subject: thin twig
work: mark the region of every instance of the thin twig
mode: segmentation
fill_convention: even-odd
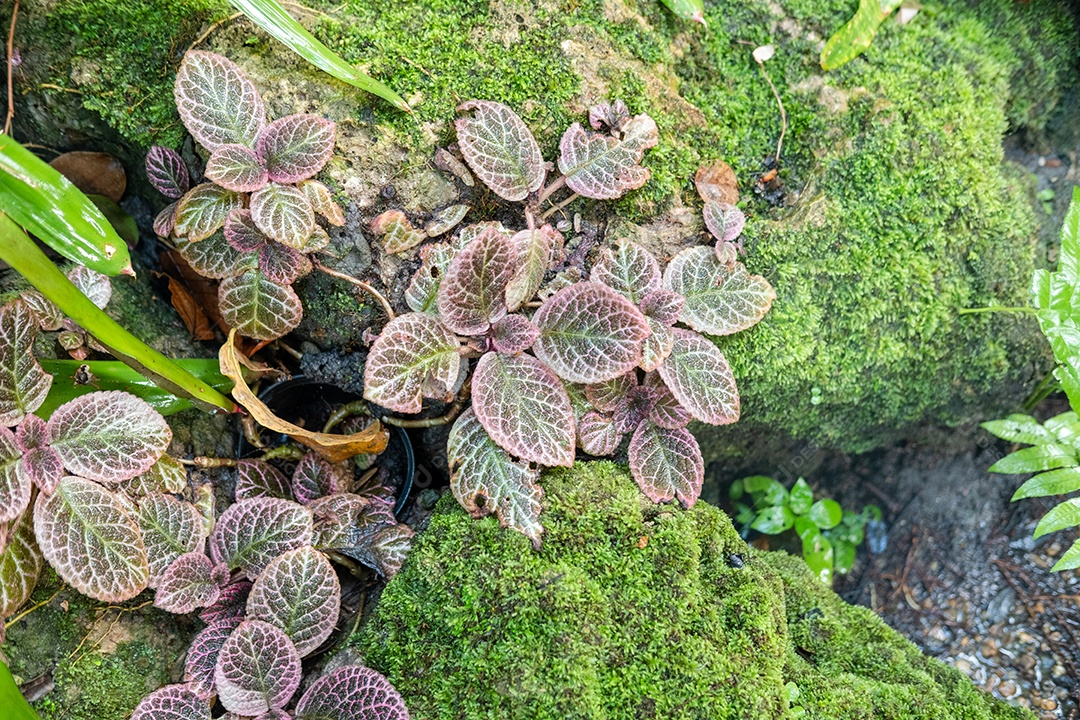
[[[21,619],[38,609],[48,604],[60,594],[64,590],[63,586],[47,599],[34,605],[13,617],[4,624],[5,631],[15,624]]]
[[[775,158],[777,165],[779,164],[782,145],[786,132],[787,124],[786,113],[779,94],[774,84],[764,66],[764,62],[757,60],[760,68],[771,89],[778,104],[782,121],[782,131],[778,143]]]
[[[203,33],[191,43],[187,50],[189,52],[203,42],[213,32],[223,25],[234,20],[244,16],[244,12],[239,12],[215,22]]]
[[[441,416],[430,418],[408,419],[402,419],[386,416],[380,418],[384,424],[392,425],[403,428],[429,428],[448,424],[454,420],[463,409],[471,394],[471,377],[464,384],[448,410]]]
[[[542,203],[565,184],[566,180],[565,176],[561,176],[542,190],[537,203]]]
[[[393,320],[396,316],[388,300],[373,287],[367,283],[344,273],[329,268],[317,261],[312,262],[315,267],[326,274],[353,284],[363,289],[378,300],[382,305],[388,316],[388,320]]]
[[[551,208],[541,215],[541,220],[546,220],[548,217],[562,209],[569,204],[580,197],[578,193],[574,193],[563,201]]]
[[[55,84],[49,83],[42,83],[37,86],[40,88],[50,89],[76,94],[83,94],[82,91],[75,89],[63,87]]]
[[[15,114],[13,90],[13,45],[16,22],[20,0],[15,0],[13,7],[7,44],[7,99],[8,103],[7,114],[3,130],[4,134],[10,134],[11,124]]]

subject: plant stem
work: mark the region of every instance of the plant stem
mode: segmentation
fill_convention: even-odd
[[[237,406],[228,398],[131,334],[95,305],[73,285],[69,279],[49,260],[38,246],[6,215],[0,214],[0,258],[18,272],[66,315],[89,332],[116,357],[159,386],[175,395],[189,399],[202,409],[212,412],[237,412]]]
[[[565,176],[561,176],[554,181],[542,190],[538,200],[538,204],[542,203],[555,192],[565,185],[566,180]]]
[[[545,220],[549,217],[580,197],[578,193],[573,193],[573,194],[560,203],[549,209],[541,216],[541,220]]]
[[[345,281],[360,287],[377,299],[382,305],[388,316],[388,320],[393,320],[396,316],[388,300],[371,285],[347,274],[329,268],[315,260],[313,265],[324,273],[331,276]]]
[[[969,314],[1000,312],[1035,314],[1039,313],[1036,308],[1024,306],[1018,307],[993,306],[988,307],[974,308],[963,308],[958,310],[958,314],[962,315]]]
[[[787,125],[786,112],[778,92],[762,61],[758,61],[759,66],[773,93],[779,107],[782,121],[782,128],[776,151],[775,158],[777,166],[779,166],[782,145],[786,132]]]
[[[11,128],[11,124],[15,114],[14,104],[13,77],[13,47],[14,35],[16,27],[16,21],[19,8],[19,0],[15,0],[13,7],[7,43],[7,112],[3,132],[5,134],[10,134]]]

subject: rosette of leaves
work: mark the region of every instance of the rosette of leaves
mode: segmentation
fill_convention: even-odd
[[[218,292],[222,318],[244,336],[264,340],[280,337],[299,325],[303,309],[290,284],[312,268],[308,255],[324,248],[330,238],[316,220],[341,226],[345,217],[326,186],[313,179],[332,155],[335,139],[335,123],[311,114],[290,115],[268,123],[262,98],[254,84],[238,66],[218,54],[189,50],[177,74],[174,94],[180,117],[193,138],[209,153],[204,182],[192,187],[189,169],[178,152],[160,147],[152,148],[146,158],[147,175],[154,187],[172,202],[155,219],[155,232],[162,237],[175,236],[178,251],[196,272],[219,281]]]

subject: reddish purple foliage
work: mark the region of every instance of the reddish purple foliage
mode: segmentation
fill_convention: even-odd
[[[217,601],[204,609],[199,615],[200,619],[209,625],[230,618],[239,618],[245,616],[247,599],[253,583],[245,580],[241,580],[223,587]]]
[[[294,183],[311,177],[321,170],[333,153],[335,138],[335,124],[331,121],[311,114],[294,114],[271,122],[260,134],[256,146],[259,155],[265,162],[271,180],[280,183]]]
[[[260,620],[243,620],[220,648],[215,669],[215,681],[219,699],[226,710],[245,715],[257,715],[286,705],[299,685],[301,678],[300,656],[292,642],[279,628]]]
[[[385,677],[367,667],[345,666],[325,675],[310,686],[298,702],[294,713],[296,720],[409,720],[409,713],[401,697]]]
[[[159,146],[153,146],[146,155],[145,166],[148,178],[155,189],[167,198],[177,200],[190,189],[190,178],[187,166],[180,155],[176,151]]]
[[[242,459],[237,462],[237,478],[235,494],[237,500],[265,497],[293,500],[290,481],[278,469],[266,462],[258,460]]]
[[[168,685],[157,690],[143,699],[132,714],[130,720],[211,720],[210,702],[201,698],[186,685]]]
[[[228,638],[241,622],[241,617],[230,617],[211,623],[194,637],[188,649],[185,662],[183,680],[199,697],[208,699],[215,694],[214,674],[219,652]]]
[[[496,351],[510,354],[514,354],[526,351],[532,346],[539,334],[539,330],[523,315],[511,314],[495,322],[490,329],[489,336],[493,347]]]
[[[486,332],[491,324],[507,314],[504,290],[514,271],[515,253],[508,237],[489,227],[467,245],[451,262],[438,290],[438,308],[441,319],[450,330],[463,335],[478,335]]]

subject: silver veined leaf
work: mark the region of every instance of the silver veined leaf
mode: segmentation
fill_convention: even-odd
[[[387,579],[394,577],[401,568],[411,548],[415,532],[410,527],[404,524],[383,525],[367,545],[371,560],[371,565]]]
[[[457,111],[470,114],[456,120],[458,143],[465,160],[481,180],[495,193],[509,201],[522,201],[529,193],[537,191],[543,184],[546,172],[539,145],[523,121],[508,106],[492,101],[471,100],[460,105]]]
[[[409,713],[400,695],[384,677],[375,671],[362,666],[346,666],[337,669],[314,682],[305,692],[297,704],[294,713],[295,720],[389,720],[409,720]]]
[[[176,243],[177,251],[194,270],[205,277],[216,279],[223,279],[235,276],[257,267],[257,254],[253,252],[241,252],[229,243],[224,232],[219,231],[196,243],[179,238]]]
[[[40,293],[31,289],[22,293],[20,297],[33,312],[37,319],[40,329],[48,331],[56,331],[61,329],[65,317],[58,307]]]
[[[43,559],[35,538],[31,514],[27,512],[12,520],[6,527],[0,525],[0,537],[6,537],[6,541],[0,541],[0,622],[9,617],[29,598],[36,584],[42,565]]]
[[[616,430],[622,433],[630,432],[637,428],[649,415],[655,402],[654,394],[650,388],[638,386],[631,389],[616,406],[612,413],[612,419]]]
[[[156,235],[161,238],[168,238],[172,233],[175,226],[176,216],[179,203],[175,200],[160,211],[153,221],[153,230]]]
[[[265,161],[271,180],[280,183],[294,183],[312,177],[322,169],[333,153],[335,138],[335,122],[312,114],[294,114],[276,120],[267,125],[258,138],[256,148],[260,157]]]
[[[527,229],[517,233],[509,240],[516,253],[515,269],[506,287],[505,294],[507,308],[511,312],[515,311],[535,296],[541,285],[545,275],[557,256],[561,254],[564,242],[562,235],[548,223],[539,228],[531,230]]]
[[[190,688],[185,685],[174,684],[163,687],[143,698],[131,716],[130,720],[211,720],[210,704],[207,699],[202,699]]]
[[[141,532],[149,564],[149,587],[156,587],[171,564],[182,555],[196,551],[201,545],[204,539],[202,519],[197,509],[189,503],[159,492],[155,492],[141,499],[135,517]]]
[[[243,715],[257,715],[286,705],[299,685],[301,678],[300,655],[290,639],[277,627],[259,620],[244,620],[233,632],[223,645],[219,653],[215,670],[215,682],[220,702],[229,711]]]
[[[292,494],[299,503],[308,504],[319,498],[346,491],[343,474],[326,460],[316,453],[310,452],[301,458],[294,471],[291,481]],[[351,468],[346,471],[351,475]]]
[[[749,328],[761,320],[771,307],[776,295],[770,284],[761,276],[749,274],[744,266],[737,262],[729,267],[719,260],[710,247],[698,246],[681,251],[672,260],[665,271],[664,282],[666,288],[683,296],[686,302],[679,320],[694,329],[716,335],[727,335]]]
[[[159,193],[172,200],[177,200],[190,189],[190,177],[188,169],[180,154],[173,150],[159,146],[152,146],[148,152],[145,161],[145,167],[148,178],[151,184]]]
[[[540,330],[540,335],[533,347],[534,353],[563,379],[572,382],[595,383],[623,375],[641,361],[642,343],[649,335],[650,329],[646,319],[632,303],[607,286],[596,282],[579,282],[561,290],[545,301],[532,320]]]
[[[54,378],[44,371],[32,352],[38,329],[38,317],[20,297],[0,307],[0,425],[8,427],[18,424],[24,416],[33,412],[43,403]]]
[[[182,122],[197,142],[212,152],[224,144],[240,144],[253,148],[257,138],[266,123],[263,101],[256,87],[239,67],[224,57],[210,52],[189,51],[185,55],[177,74],[174,87],[174,97]]]
[[[438,289],[451,261],[459,250],[449,242],[423,246],[420,251],[421,265],[414,274],[405,292],[405,300],[411,310],[418,313],[437,314],[437,305]]]
[[[235,490],[235,496],[237,500],[241,500],[262,497],[268,497],[294,500],[289,479],[274,466],[262,460],[242,459],[237,462],[237,478]]]
[[[297,248],[300,251],[307,254],[320,252],[326,248],[331,241],[329,234],[321,226],[316,225],[313,229],[311,234],[301,247]]]
[[[713,343],[694,332],[679,328],[674,328],[675,340],[671,353],[657,371],[678,402],[697,420],[714,425],[730,424],[738,420],[740,412],[740,403],[736,383],[730,366],[721,352]]]
[[[311,511],[299,504],[278,498],[256,498],[237,502],[229,507],[221,516],[215,526],[211,540],[212,556],[227,564],[230,569],[240,569],[250,578],[255,578],[272,559],[289,550],[310,544],[313,536],[313,523]]]
[[[655,371],[670,354],[674,344],[674,335],[671,326],[646,315],[646,318],[652,332],[642,345],[642,358],[640,367],[647,372]]]
[[[709,201],[704,204],[703,212],[706,229],[721,243],[733,243],[743,231],[746,221],[744,213],[737,207],[726,203]]]
[[[225,321],[241,335],[260,340],[270,340],[283,336],[298,326],[302,318],[302,304],[291,286],[274,283],[257,270],[247,270],[242,274],[224,279],[220,284],[218,294],[220,311]]]
[[[123,483],[121,487],[130,497],[139,498],[155,493],[166,493],[179,494],[187,488],[187,471],[185,467],[167,454],[163,454],[149,470]]]
[[[111,282],[108,276],[82,265],[76,265],[67,274],[68,278],[82,294],[86,296],[99,309],[105,308],[111,298],[112,292]]]
[[[300,181],[297,186],[308,200],[315,212],[324,218],[331,225],[340,227],[345,224],[345,218],[343,210],[333,199],[331,192],[323,183],[313,180]]]
[[[255,224],[249,209],[239,209],[230,211],[226,219],[224,227],[224,236],[228,244],[239,253],[251,253],[263,249],[270,241]]]
[[[699,497],[704,478],[704,465],[700,449],[693,435],[686,428],[666,429],[647,421],[640,424],[632,436],[628,450],[628,460],[633,477],[644,494],[655,502],[666,502],[677,498],[685,508],[691,507]]]
[[[305,656],[319,647],[332,633],[338,618],[340,602],[340,584],[334,569],[324,555],[310,546],[289,551],[272,560],[255,581],[247,601],[247,615],[249,619],[265,621],[279,628],[291,639],[300,655]]]
[[[618,242],[614,249],[605,247],[600,249],[600,257],[591,271],[590,280],[606,285],[625,297],[636,305],[640,304],[646,297],[661,289],[661,271],[657,261],[652,254],[636,243],[623,239]]]
[[[579,123],[574,123],[564,134],[560,142],[559,170],[565,175],[567,187],[580,195],[595,199],[614,199],[620,197],[627,191],[641,187],[651,176],[650,170],[639,165],[646,150],[658,144],[658,130],[654,121],[647,115],[642,114],[634,117],[623,126],[620,139],[604,134],[587,133]]]
[[[95,483],[78,477],[67,476],[62,479],[51,496],[39,495],[34,507],[34,528],[43,556],[62,579],[81,593],[105,602],[120,602],[134,597],[148,585],[149,569],[145,548],[137,525],[117,496]]]
[[[298,278],[312,272],[312,263],[303,253],[288,246],[280,243],[269,243],[260,250],[258,257],[258,266],[261,273],[272,283],[283,285],[289,285]]]
[[[244,195],[212,183],[204,183],[187,192],[179,202],[173,230],[176,235],[195,243],[209,237],[222,228],[230,211],[244,208]]]
[[[217,601],[203,609],[199,615],[201,620],[209,625],[217,623],[224,620],[236,618],[243,618],[246,612],[246,602],[252,586],[251,582],[244,580],[239,580],[223,587]]]
[[[185,661],[183,680],[192,691],[200,698],[209,699],[215,694],[214,673],[219,653],[225,642],[242,621],[242,617],[229,617],[211,623],[194,637],[188,649]]]
[[[624,101],[618,99],[613,102],[602,102],[589,108],[588,114],[590,126],[595,130],[601,130],[606,127],[611,130],[616,132],[620,131],[625,124],[630,118],[629,110]]]
[[[649,419],[660,427],[671,429],[678,429],[687,426],[692,419],[691,415],[677,400],[658,373],[650,372],[645,376],[644,386],[652,390],[654,399],[654,403],[649,413]]]
[[[393,500],[347,493],[339,493],[315,500],[310,506],[318,522],[318,530],[314,546],[318,549],[342,554],[373,568],[386,577],[392,577],[401,566],[410,547],[413,534],[408,526],[397,524],[393,512]]]
[[[400,254],[418,245],[426,239],[425,233],[415,228],[405,214],[398,210],[388,210],[373,218],[370,224],[373,233],[378,237],[383,238],[383,246],[385,251],[390,254]]]
[[[227,189],[237,192],[253,192],[264,186],[269,178],[267,169],[259,156],[255,151],[245,145],[235,144],[226,144],[215,149],[208,160],[205,170],[206,178]]]
[[[64,474],[63,462],[58,453],[49,446],[51,438],[46,422],[35,415],[26,415],[16,429],[14,439],[17,446],[22,452],[18,470],[27,479],[46,493],[51,493]]]
[[[293,720],[292,716],[285,711],[279,708],[271,708],[270,710],[257,716],[254,720]]]
[[[558,377],[541,361],[528,354],[510,355],[490,351],[481,357],[474,371],[472,397],[475,414],[492,439],[507,452],[524,460],[546,466],[572,466],[574,459],[575,433],[573,412],[566,392]]]
[[[489,226],[458,253],[450,263],[446,274],[439,287],[437,300],[439,315],[448,328],[463,335],[478,335],[488,331],[489,325],[506,315],[505,289],[514,271],[515,254],[509,238]]]
[[[669,290],[661,288],[650,294],[641,300],[639,307],[644,314],[658,323],[670,326],[677,322],[685,305],[685,298],[679,294]]]
[[[251,195],[251,214],[256,226],[266,235],[272,239],[297,249],[304,249],[307,241],[316,227],[314,210],[303,192],[292,186],[271,182]]]
[[[220,594],[220,586],[216,578],[212,561],[203,552],[190,552],[179,556],[167,569],[160,579],[156,591],[154,606],[175,614],[187,614],[198,608],[205,607],[216,602]]]
[[[422,396],[425,389],[439,388],[440,393],[451,394],[459,376],[463,361],[459,353],[459,341],[436,317],[420,313],[409,313],[397,317],[386,325],[372,346],[366,362],[364,379],[366,399],[397,412],[416,413],[422,409]]]
[[[50,446],[59,453],[66,468],[84,478],[107,483],[116,483],[146,472],[165,453],[173,434],[162,416],[148,402],[122,391],[99,391],[80,396],[59,407],[50,418],[48,426],[52,441]]]
[[[638,385],[637,372],[632,370],[615,378],[584,386],[585,397],[591,405],[601,412],[612,412],[630,391]]]
[[[526,464],[514,460],[492,440],[472,410],[468,409],[459,416],[452,426],[447,442],[447,455],[451,476],[451,490],[461,506],[475,518],[496,512],[501,526],[513,528],[530,539],[534,547],[539,549],[543,530],[540,520],[542,490],[537,483],[539,473]]]
[[[582,418],[578,428],[578,444],[582,450],[590,455],[601,457],[613,454],[622,440],[623,434],[616,429],[612,419],[594,410],[589,410]]]
[[[448,232],[458,225],[464,218],[470,210],[469,205],[459,204],[455,204],[438,211],[434,213],[430,219],[424,226],[424,232],[429,237],[437,237]]]
[[[502,353],[513,354],[524,352],[532,346],[539,334],[539,330],[525,316],[517,314],[510,314],[495,322],[491,327],[489,337],[495,350]]]

